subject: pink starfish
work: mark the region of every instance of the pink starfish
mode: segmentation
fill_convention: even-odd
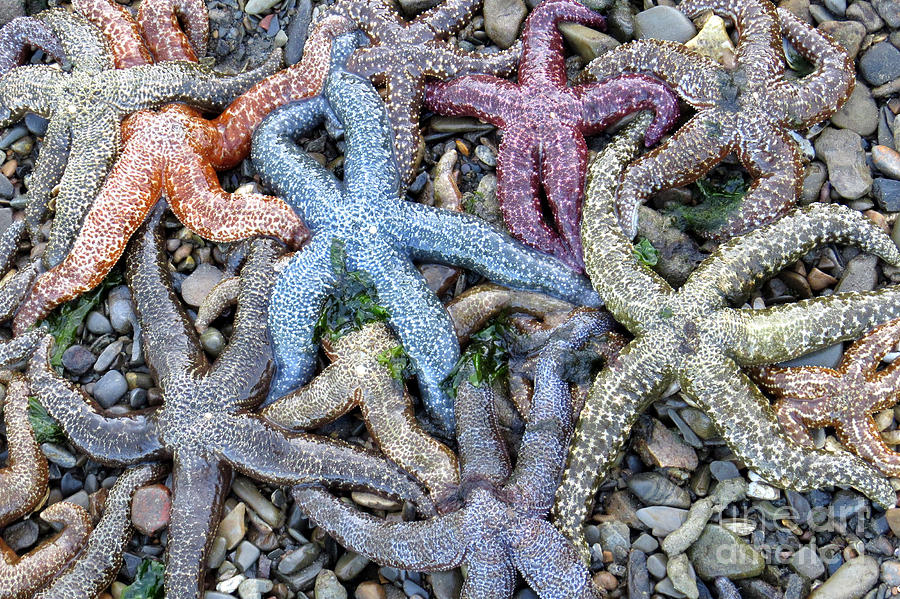
[[[587,151],[584,135],[597,133],[631,112],[649,109],[656,111],[656,117],[647,132],[645,140],[648,145],[654,144],[673,123],[679,112],[674,95],[659,81],[642,75],[624,75],[601,82],[569,87],[567,83],[561,35],[556,26],[561,21],[576,22],[596,27],[604,27],[604,19],[574,0],[545,0],[528,17],[522,37],[524,49],[516,83],[486,75],[470,75],[428,86],[426,93],[426,105],[440,114],[474,116],[505,130],[498,157],[498,197],[504,218],[512,234],[529,245],[548,252],[578,269],[583,267],[580,233],[580,208],[585,182]],[[555,228],[543,220],[542,189],[556,222]]]

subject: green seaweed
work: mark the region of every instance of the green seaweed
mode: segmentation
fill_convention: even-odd
[[[144,560],[138,567],[134,582],[126,587],[123,591],[121,597],[123,599],[164,599],[164,565],[160,562],[152,560]]]
[[[509,347],[511,332],[507,313],[502,313],[490,321],[490,324],[470,337],[469,344],[442,385],[450,396],[454,398],[461,381],[466,380],[475,387],[485,384],[490,385],[506,376],[508,372]]]
[[[410,378],[413,374],[413,370],[408,355],[402,345],[397,345],[378,354],[377,359],[378,363],[384,366],[389,370],[391,377],[397,380],[404,380]]]
[[[634,246],[634,256],[639,262],[648,267],[656,266],[659,260],[659,252],[646,237],[641,237],[639,241]]]
[[[696,187],[702,199],[700,203],[692,206],[678,204],[667,207],[662,213],[673,217],[675,226],[682,230],[690,230],[700,232],[711,232],[721,229],[727,221],[729,215],[737,210],[748,188],[741,174],[735,174],[721,183],[715,183],[706,178],[696,181]]]
[[[61,428],[40,403],[37,397],[31,396],[28,399],[28,415],[30,424],[34,432],[36,439],[39,444],[48,443],[57,443],[64,440],[64,436]]]

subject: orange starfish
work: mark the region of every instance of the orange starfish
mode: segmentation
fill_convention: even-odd
[[[752,376],[762,388],[777,399],[776,410],[781,427],[792,440],[804,447],[813,447],[808,428],[833,427],[840,441],[848,450],[869,462],[889,476],[900,477],[900,453],[891,450],[884,441],[871,413],[892,407],[900,401],[900,360],[896,360],[883,370],[877,370],[881,360],[900,340],[900,318],[878,327],[856,342],[846,351],[836,369],[820,367],[766,367],[755,370]]]
[[[236,100],[221,116],[208,121],[197,111],[180,104],[168,105],[159,112],[145,111],[134,114],[123,123],[123,151],[86,218],[83,227],[66,259],[38,279],[29,298],[24,302],[14,321],[15,331],[25,330],[55,307],[93,288],[103,279],[122,254],[129,239],[165,190],[171,209],[184,224],[200,236],[218,242],[234,241],[257,235],[273,236],[296,248],[308,238],[308,231],[294,212],[279,198],[257,194],[229,194],[222,189],[215,171],[234,167],[249,153],[252,131],[269,112],[280,105],[319,94],[327,74],[333,37],[352,31],[352,22],[335,15],[322,21],[311,34],[303,61],[260,82]],[[187,38],[170,18],[166,35],[158,36],[160,18],[149,19],[160,12],[145,9],[138,15],[146,40],[157,59],[165,60],[191,49]],[[160,40],[179,39],[181,43],[160,44]]]

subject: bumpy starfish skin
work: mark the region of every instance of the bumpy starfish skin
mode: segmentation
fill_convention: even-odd
[[[877,328],[855,343],[847,350],[837,368],[811,367],[786,368],[773,366],[761,368],[752,374],[755,381],[766,391],[778,400],[775,407],[781,426],[789,437],[802,446],[813,447],[808,427],[833,426],[842,444],[850,451],[871,463],[889,476],[900,477],[900,455],[889,448],[883,440],[871,414],[876,411],[893,407],[900,397],[900,362],[896,361],[883,370],[877,370],[881,360],[900,341],[900,319]]]
[[[585,75],[598,80],[632,71],[651,73],[668,83],[697,113],[667,141],[637,160],[626,169],[616,206],[625,232],[633,237],[636,231],[637,209],[652,193],[695,182],[733,151],[754,179],[739,208],[726,216],[717,232],[701,232],[715,238],[731,237],[781,217],[792,207],[801,187],[803,170],[800,151],[787,130],[801,130],[834,114],[849,97],[854,86],[854,65],[848,54],[825,33],[815,30],[782,8],[777,11],[768,0],[685,0],[678,7],[692,18],[709,9],[733,19],[741,37],[735,55],[735,69],[730,70],[678,43],[648,39],[630,42],[589,63]],[[817,65],[815,71],[797,83],[784,78],[782,33],[801,54]]]
[[[518,84],[486,75],[472,75],[429,86],[426,95],[426,106],[442,114],[475,116],[505,130],[497,161],[498,186],[497,194],[504,219],[515,237],[564,261],[576,268],[583,268],[579,226],[580,207],[587,161],[587,148],[583,135],[599,132],[629,113],[642,109],[654,109],[658,117],[646,135],[648,145],[656,142],[678,117],[677,100],[662,83],[641,75],[625,75],[601,82],[568,88],[561,35],[556,25],[563,20],[602,28],[604,19],[575,0],[545,0],[528,16],[523,35],[524,52],[519,67]],[[541,186],[555,218],[555,228],[545,221],[541,204]]]
[[[355,51],[348,61],[349,70],[368,78],[375,84],[386,88],[386,105],[394,136],[401,186],[412,180],[422,155],[423,143],[418,123],[427,78],[446,79],[470,73],[485,73],[502,76],[512,72],[519,58],[521,46],[518,42],[507,50],[492,54],[463,51],[447,39],[461,30],[482,5],[481,0],[446,0],[407,23],[398,14],[393,3],[382,0],[340,0],[327,14],[337,14],[348,18],[368,36],[370,44]]]
[[[19,242],[25,231],[25,221],[13,221],[0,236],[0,272],[7,273],[0,284],[0,322],[5,322],[13,316],[33,283],[37,274],[37,263],[32,263],[14,274],[10,269],[14,264]],[[37,330],[18,335],[8,341],[0,342],[0,368],[7,368],[27,358],[43,336],[42,331]]]
[[[64,58],[64,51],[59,40],[51,29],[37,19],[30,17],[18,17],[0,28],[0,74],[4,74],[13,68],[24,64],[32,46],[37,47],[56,60],[62,62]]]
[[[249,153],[251,133],[266,114],[275,107],[320,93],[327,74],[333,38],[350,30],[351,22],[339,17],[332,17],[320,23],[312,33],[301,62],[264,80],[240,97],[218,119],[206,120],[199,111],[180,104],[172,104],[157,112],[144,111],[127,118],[123,126],[123,149],[114,167],[87,215],[81,230],[63,262],[40,277],[16,318],[16,330],[23,330],[47,314],[54,308],[99,284],[119,259],[129,239],[165,190],[171,208],[185,225],[204,238],[220,242],[235,241],[257,235],[273,236],[297,248],[308,238],[309,232],[292,209],[281,199],[254,193],[232,194],[222,190],[215,170],[233,167]]]
[[[372,323],[339,339],[333,344],[325,344],[325,350],[332,363],[308,385],[279,399],[261,412],[263,416],[285,428],[298,429],[313,428],[333,420],[354,408],[359,408],[372,437],[388,458],[426,485],[434,502],[440,505],[459,484],[457,459],[448,448],[425,433],[416,420],[411,399],[402,380],[393,378],[385,365],[379,362],[378,357],[400,344],[384,323]]]
[[[583,344],[590,335],[602,333],[606,328],[592,316],[580,315],[570,323],[570,337],[552,341],[542,354],[537,387],[514,470],[498,429],[492,390],[488,387],[475,388],[467,382],[460,386],[457,398],[457,437],[460,448],[461,477],[459,510],[421,522],[387,522],[359,512],[326,493],[315,489],[294,490],[294,496],[304,513],[346,547],[377,562],[395,567],[423,571],[449,570],[465,563],[468,571],[460,599],[506,599],[513,596],[517,569],[543,599],[601,597],[573,548],[546,519],[558,483],[572,431],[572,409],[568,383],[558,373],[567,353]]]
[[[163,394],[163,407],[148,415],[106,417],[80,389],[61,378],[47,363],[48,342],[31,361],[29,373],[36,391],[50,414],[56,418],[72,443],[96,461],[113,465],[131,464],[164,457],[173,458],[173,501],[166,569],[166,596],[170,599],[195,599],[199,596],[206,555],[212,541],[230,482],[232,469],[260,481],[281,485],[320,482],[362,487],[423,501],[421,490],[400,471],[360,449],[310,435],[289,436],[247,411],[263,398],[274,367],[265,327],[268,300],[274,281],[272,269],[277,242],[266,240],[256,241],[242,272],[242,286],[234,333],[227,347],[216,362],[210,366],[172,288],[160,229],[161,210],[150,217],[129,255],[127,272],[140,322],[145,356]]]
[[[799,447],[784,435],[767,400],[739,367],[752,366],[790,359],[857,336],[877,325],[900,315],[900,285],[864,293],[842,293],[762,310],[744,310],[727,307],[765,280],[816,247],[829,242],[853,244],[893,264],[900,264],[900,252],[891,240],[860,213],[836,204],[813,204],[767,226],[724,243],[694,271],[678,292],[638,261],[615,216],[614,198],[621,167],[634,156],[647,119],[643,114],[590,165],[582,226],[587,271],[611,315],[636,337],[594,381],[582,412],[555,508],[557,525],[588,555],[581,529],[595,492],[640,413],[676,381],[693,403],[705,412],[735,455],[764,479],[786,488],[804,490],[832,484],[855,487],[883,506],[893,505],[897,499],[890,485],[878,472],[851,454],[832,454]]]
[[[4,415],[9,458],[7,466],[0,470],[0,528],[32,512],[46,500],[48,492],[48,463],[37,442],[28,417],[28,385],[23,375],[16,372],[7,387]],[[64,525],[62,531],[21,558],[0,539],[0,599],[23,599],[29,597],[65,566],[77,551],[84,545],[91,528],[90,516],[84,509],[73,503],[59,502],[43,511],[42,517],[45,521]]]
[[[277,69],[280,64],[279,53],[258,69],[232,77],[227,77],[192,62],[174,61],[153,65],[141,65],[126,69],[115,69],[102,35],[82,17],[58,8],[41,13],[42,20],[55,31],[74,66],[70,74],[46,65],[27,65],[0,76],[0,125],[9,125],[30,111],[50,119],[44,146],[29,183],[29,203],[26,213],[34,235],[47,208],[53,187],[59,180],[60,188],[56,200],[56,212],[44,260],[51,267],[59,263],[67,252],[119,150],[121,121],[126,115],[141,109],[158,107],[172,101],[181,101],[205,108],[222,107],[261,78]]]
[[[270,397],[279,397],[308,379],[315,364],[316,348],[312,337],[317,318],[336,281],[330,261],[333,244],[343,242],[349,270],[363,270],[371,276],[380,302],[390,313],[389,321],[418,372],[425,407],[444,431],[452,431],[453,415],[452,402],[440,386],[459,356],[459,348],[447,312],[412,263],[412,259],[466,267],[494,281],[514,287],[538,289],[576,302],[596,304],[596,296],[583,277],[552,258],[524,247],[475,216],[404,201],[399,194],[400,180],[394,156],[390,124],[378,94],[368,81],[335,66],[326,84],[324,96],[279,109],[255,133],[252,157],[263,179],[295,209],[314,234],[311,243],[280,273],[270,309],[270,328],[274,340],[278,372]],[[343,182],[298,148],[294,138],[314,127],[332,109],[347,131]],[[338,65],[354,42],[348,37],[338,40],[333,51]],[[337,51],[339,41],[347,47]]]
[[[104,506],[104,514],[87,539],[87,544],[75,560],[44,589],[35,595],[33,599],[94,599],[114,581],[122,565],[125,551],[132,536],[131,509],[132,496],[137,489],[161,478],[168,470],[160,464],[147,464],[128,469],[117,480],[110,491]]]

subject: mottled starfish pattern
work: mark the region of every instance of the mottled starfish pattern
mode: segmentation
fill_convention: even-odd
[[[37,47],[59,62],[64,62],[64,53],[61,43],[52,30],[39,20],[31,17],[18,17],[0,28],[0,74],[4,74],[13,68],[24,64],[32,47]]]
[[[170,104],[158,112],[142,111],[127,118],[123,125],[123,148],[112,170],[91,207],[68,255],[61,263],[40,277],[16,317],[16,330],[24,330],[57,306],[95,287],[106,276],[122,254],[130,238],[164,192],[172,210],[186,226],[204,238],[226,243],[258,235],[273,236],[294,247],[300,247],[310,234],[293,210],[278,198],[254,193],[236,194],[224,192],[215,171],[234,167],[249,154],[251,134],[263,117],[275,107],[320,93],[327,74],[333,37],[347,32],[351,25],[345,18],[333,17],[322,21],[310,35],[302,62],[265,79],[235,101],[222,115],[209,121],[200,112],[182,104]],[[153,34],[150,45],[155,55],[169,60],[179,57],[172,52],[184,52],[189,40],[177,30]],[[160,1],[154,1],[139,16],[156,15]],[[153,29],[149,22],[140,22],[144,30]],[[180,45],[171,38],[183,38]]]
[[[588,154],[584,135],[598,132],[635,110],[654,109],[658,117],[648,131],[646,142],[650,145],[657,142],[678,116],[677,99],[663,84],[646,76],[632,74],[574,87],[567,86],[562,37],[556,25],[562,20],[603,28],[604,19],[575,0],[544,0],[528,17],[522,37],[524,49],[516,83],[486,75],[470,75],[442,83],[429,85],[425,97],[428,108],[442,114],[475,116],[502,129],[504,133],[497,160],[497,196],[503,216],[513,236],[564,261],[575,268],[583,268],[579,226],[581,201]],[[552,212],[555,223],[545,222],[542,194]]]
[[[116,579],[124,560],[124,553],[133,534],[131,511],[132,495],[140,488],[162,478],[168,470],[160,464],[147,464],[127,469],[115,482],[105,502],[103,515],[87,539],[87,544],[74,561],[45,588],[35,595],[33,599],[92,599],[99,596]]]
[[[394,156],[390,124],[378,94],[368,81],[335,66],[326,84],[324,96],[281,108],[268,117],[254,135],[252,158],[265,183],[275,189],[301,217],[313,233],[312,241],[280,274],[271,303],[269,326],[273,337],[278,370],[270,397],[277,398],[308,380],[315,365],[317,346],[313,341],[314,328],[324,303],[336,284],[331,255],[335,244],[344,245],[348,270],[365,270],[377,290],[378,301],[390,313],[389,321],[418,373],[425,408],[445,432],[452,431],[453,404],[440,386],[459,358],[459,347],[448,314],[412,263],[413,259],[465,267],[510,287],[538,289],[582,304],[597,304],[596,296],[584,278],[555,259],[525,247],[474,216],[404,201],[399,194],[400,180]],[[345,129],[346,146],[343,183],[298,147],[295,139],[318,124],[331,109]],[[347,49],[337,50],[338,42],[355,43],[349,36],[337,41],[333,50],[338,66]]]
[[[387,110],[393,130],[401,187],[412,180],[423,154],[424,146],[418,123],[427,79],[434,78],[442,80],[470,73],[485,73],[502,76],[512,72],[519,58],[521,46],[518,42],[507,50],[491,54],[464,51],[448,39],[461,30],[482,5],[482,0],[446,0],[407,23],[397,12],[394,3],[381,0],[339,0],[327,14],[337,14],[349,19],[370,38],[369,45],[355,51],[348,61],[349,70],[365,77],[377,85],[385,87]]]
[[[768,366],[753,372],[752,377],[762,388],[776,399],[775,409],[782,427],[787,435],[799,445],[813,447],[809,427],[833,427],[841,443],[850,451],[871,463],[888,476],[900,477],[900,455],[889,448],[883,440],[871,414],[876,411],[891,408],[900,400],[900,362],[896,361],[882,370],[877,370],[881,361],[900,339],[900,319],[876,328],[848,349],[836,369],[820,367],[803,367],[789,368]]]
[[[4,409],[7,446],[9,455],[7,467],[0,469],[0,528],[32,512],[46,500],[48,493],[48,464],[37,442],[28,417],[28,385],[23,375],[15,373],[8,385]],[[91,528],[90,516],[81,506],[67,502],[58,502],[44,510],[41,515],[44,521],[63,526],[61,531],[41,544],[21,558],[0,539],[0,599],[28,599],[59,572],[85,543]]]
[[[0,286],[0,323],[5,322],[12,318],[37,276],[37,263],[35,262],[14,273],[10,270],[14,266],[19,243],[25,232],[25,222],[21,220],[12,222],[0,235],[0,273],[6,273]],[[34,330],[16,336],[9,341],[0,341],[0,368],[7,368],[27,358],[40,341],[44,334],[41,330]]]
[[[67,252],[119,150],[121,121],[125,116],[140,109],[158,107],[172,101],[182,101],[204,108],[222,108],[257,81],[277,69],[280,64],[280,53],[255,70],[229,78],[192,62],[178,61],[120,69],[113,68],[111,54],[101,33],[81,16],[62,9],[50,9],[39,16],[56,34],[73,66],[72,72],[65,72],[48,65],[25,65],[0,76],[0,126],[10,125],[30,111],[50,119],[50,123],[40,157],[30,178],[27,217],[34,236],[47,209],[55,185],[59,182],[59,192],[55,199],[56,210],[44,262],[51,267],[59,263]]]
[[[877,471],[849,453],[834,454],[798,447],[782,432],[767,399],[739,369],[793,358],[859,335],[877,325],[900,316],[900,285],[863,293],[841,293],[761,310],[730,309],[729,304],[747,295],[757,285],[818,246],[831,242],[852,244],[893,264],[900,264],[900,252],[890,238],[858,212],[837,204],[813,204],[769,225],[722,244],[690,276],[676,292],[661,277],[637,260],[631,243],[623,233],[615,214],[615,193],[622,166],[634,156],[649,118],[645,113],[608,146],[590,166],[582,226],[587,272],[610,313],[636,337],[594,380],[579,421],[555,508],[557,526],[588,556],[581,529],[600,481],[604,478],[640,413],[673,383],[679,383],[682,393],[709,417],[722,439],[742,462],[772,484],[801,491],[826,485],[853,486],[883,506],[893,505],[897,499],[890,485]]]
[[[459,484],[457,459],[448,448],[428,435],[417,422],[413,409],[413,403],[402,380],[394,379],[387,367],[378,358],[400,344],[384,323],[372,323],[331,343],[323,342],[326,353],[332,363],[306,386],[279,399],[264,409],[260,414],[279,425],[291,429],[310,429],[332,421],[354,408],[359,408],[373,439],[388,458],[427,486],[431,497],[439,508]]]
[[[420,571],[442,571],[465,564],[468,570],[460,599],[507,599],[513,597],[517,569],[543,599],[563,599],[598,597],[603,595],[592,583],[588,570],[580,563],[574,547],[546,520],[558,484],[572,432],[572,408],[568,382],[562,379],[559,373],[568,353],[582,345],[589,336],[606,331],[601,322],[588,315],[579,315],[567,327],[568,338],[562,334],[542,352],[537,386],[514,469],[497,426],[493,393],[488,386],[477,388],[465,381],[457,395],[457,433],[461,466],[460,509],[422,522],[388,522],[357,511],[323,491],[315,489],[294,490],[294,498],[312,520],[349,549],[384,565]]]
[[[777,10],[768,0],[685,0],[678,7],[692,18],[710,9],[733,20],[741,37],[735,55],[735,68],[730,70],[678,43],[648,39],[628,43],[591,62],[584,74],[598,81],[625,72],[644,72],[660,77],[698,112],[668,140],[633,163],[625,171],[617,205],[618,215],[628,236],[636,234],[637,209],[652,193],[695,182],[733,151],[754,180],[737,210],[723,216],[720,229],[704,233],[714,238],[726,238],[752,229],[786,214],[793,205],[800,190],[803,175],[802,158],[796,143],[787,135],[789,130],[802,130],[834,114],[849,97],[854,86],[854,65],[848,54],[824,33],[814,29],[784,9]],[[782,33],[800,53],[817,66],[811,74],[797,82],[785,79],[782,45]]]
[[[113,465],[126,465],[165,457],[173,459],[173,505],[170,523],[165,586],[168,599],[199,599],[207,552],[213,540],[233,469],[253,479],[273,484],[331,483],[369,489],[416,500],[426,509],[430,508],[418,486],[392,465],[360,449],[313,435],[287,435],[248,411],[263,398],[273,371],[273,361],[266,332],[266,308],[274,281],[272,269],[277,242],[265,239],[255,242],[242,271],[242,288],[234,329],[229,344],[216,362],[210,366],[171,285],[158,212],[151,216],[129,254],[127,276],[140,322],[145,356],[163,394],[163,407],[151,413],[107,418],[80,388],[61,378],[47,363],[48,340],[32,360],[28,371],[37,395],[73,444],[97,462]]]

